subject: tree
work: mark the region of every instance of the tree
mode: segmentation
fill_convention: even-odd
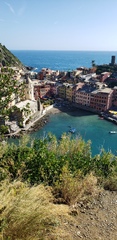
[[[14,70],[11,68],[1,68],[0,79],[0,115],[4,117],[7,116],[8,116],[10,108],[10,103],[17,97],[15,96],[19,96],[22,91],[21,91],[23,84],[18,82],[14,77]]]
[[[95,60],[92,60],[92,67],[95,67]]]

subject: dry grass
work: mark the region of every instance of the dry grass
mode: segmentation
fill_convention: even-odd
[[[55,196],[57,196],[57,201],[66,203],[69,205],[75,205],[73,204],[80,202],[78,201],[82,201],[85,203],[91,201],[92,201],[92,199],[98,195],[99,191],[97,184],[97,178],[91,173],[87,175],[85,176],[87,177],[82,178],[81,172],[78,173],[77,176],[74,177],[69,171],[67,167],[68,166],[65,166],[61,175],[61,181],[57,182],[55,188]],[[59,194],[60,198],[59,200],[58,196]]]
[[[113,191],[117,191],[117,176],[115,173],[114,175],[109,177],[106,179],[105,180],[103,186],[104,184],[104,189],[106,190]]]
[[[53,204],[53,199],[50,188],[46,188],[42,185],[31,187],[31,188],[20,182],[9,183],[6,181],[1,184],[0,195],[0,240],[35,240],[39,239],[43,240],[72,239],[72,237],[66,229],[66,223],[74,221],[69,214],[69,207],[64,205],[57,205]]]

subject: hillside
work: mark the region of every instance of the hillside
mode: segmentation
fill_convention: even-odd
[[[90,142],[85,142],[80,138],[73,139],[69,135],[64,134],[59,141],[51,133],[46,138],[35,140],[30,142],[30,137],[25,135],[20,140],[19,145],[3,143],[0,144],[0,239],[19,240],[100,240],[117,240],[117,157],[110,152],[105,152],[103,149],[101,154],[91,157],[91,149]]]
[[[0,43],[0,65],[3,66],[7,66],[11,67],[11,66],[15,67],[14,66],[18,67],[22,67],[20,68],[24,67],[23,65],[18,58],[13,55],[5,46]]]
[[[80,198],[80,201],[76,201],[72,204],[60,204],[54,203],[54,197],[52,194],[50,187],[44,187],[42,184],[35,186],[30,187],[22,182],[18,181],[11,183],[4,181],[0,186],[0,239],[7,240],[5,239],[18,240],[81,240],[79,239],[88,240],[116,240],[117,238],[117,192],[111,192],[100,189],[97,190],[96,185],[93,190],[95,192],[89,202]]]

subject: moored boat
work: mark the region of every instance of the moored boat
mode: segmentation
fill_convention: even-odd
[[[69,131],[69,132],[74,133],[76,132],[76,129],[75,128],[71,128]]]
[[[117,131],[109,131],[109,133],[114,134],[116,134],[117,132]]]

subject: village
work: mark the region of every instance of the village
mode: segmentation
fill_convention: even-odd
[[[74,70],[65,72],[65,71],[52,70],[44,67],[41,71],[37,72],[16,67],[12,67],[14,74],[14,79],[19,83],[23,83],[23,94],[21,98],[19,95],[13,95],[8,107],[13,109],[10,114],[9,119],[5,120],[2,117],[0,120],[0,125],[4,125],[8,127],[9,134],[13,134],[18,132],[22,129],[24,130],[29,128],[38,120],[43,117],[50,108],[54,106],[59,107],[62,105],[69,105],[71,108],[74,107],[96,113],[100,115],[106,119],[117,123],[117,110],[117,88],[116,84],[117,80],[117,73],[108,71],[97,74],[95,70],[97,69],[93,61],[92,68],[81,67]],[[115,56],[112,56],[110,65],[113,66],[115,65]],[[110,83],[114,83],[112,88],[109,85]],[[1,72],[2,66],[0,69],[0,74]]]

